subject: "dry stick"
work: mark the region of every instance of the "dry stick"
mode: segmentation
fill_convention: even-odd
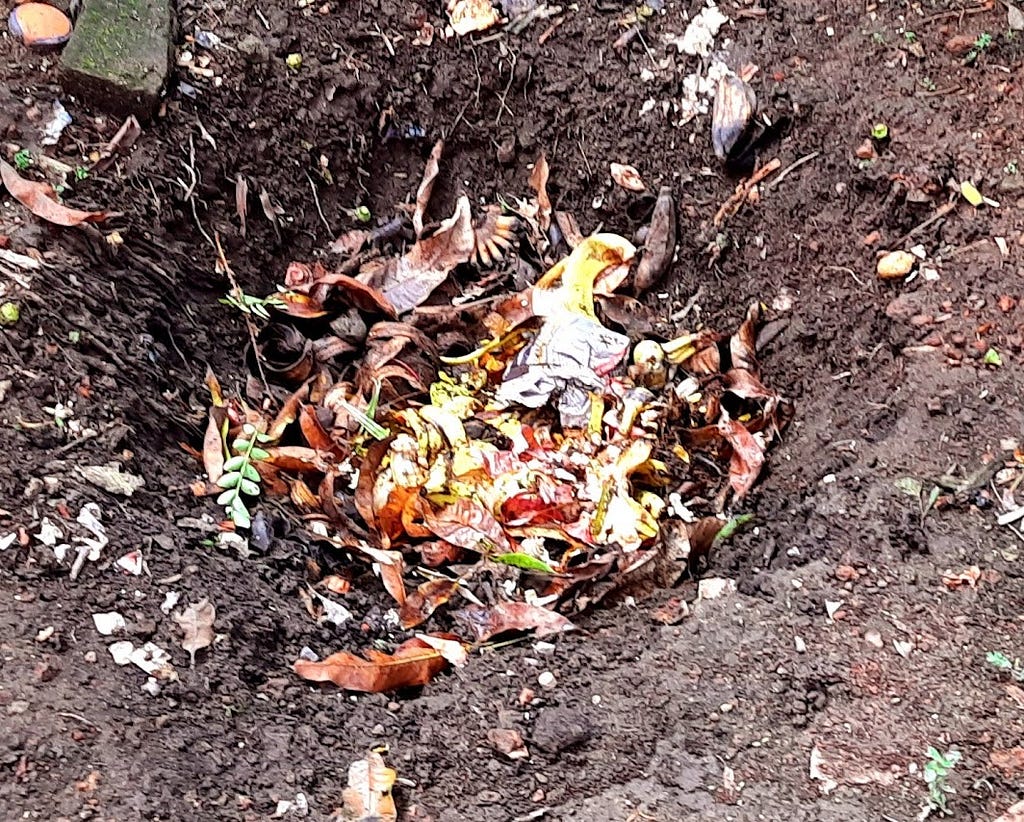
[[[778,186],[790,173],[804,164],[816,158],[821,154],[819,149],[797,160],[789,166],[781,171],[776,178],[766,185],[766,190],[772,190]]]
[[[323,212],[316,187],[311,175],[306,171],[305,175],[310,184],[315,205],[320,218],[327,230],[329,236],[333,236],[333,231]]]
[[[736,188],[734,192],[717,211],[713,219],[713,224],[717,227],[721,226],[726,219],[734,215],[739,209],[747,198],[754,187],[768,176],[778,170],[781,166],[781,161],[775,158],[759,169],[747,180],[741,182]]]
[[[257,342],[257,333],[251,317],[248,313],[242,311],[244,320],[250,339],[254,358],[266,393],[271,394],[269,384],[265,373]],[[220,242],[219,233],[215,233],[215,245],[218,257],[218,263],[223,269],[231,285],[232,291],[239,300],[240,304],[244,304],[244,292],[239,285],[233,271],[227,261]]]
[[[937,209],[933,215],[911,230],[897,241],[894,246],[901,246],[914,236],[914,235],[927,228],[947,215],[955,209],[955,200],[952,200]]]

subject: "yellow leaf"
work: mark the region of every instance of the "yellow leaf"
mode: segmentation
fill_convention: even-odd
[[[984,202],[984,198],[975,186],[971,183],[967,181],[963,181],[960,185],[961,194],[972,206],[976,207],[980,206]]]

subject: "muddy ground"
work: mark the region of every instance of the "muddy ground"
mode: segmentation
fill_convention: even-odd
[[[47,267],[13,289],[23,316],[0,332],[0,535],[74,515],[89,500],[102,507],[113,545],[74,581],[39,542],[0,551],[0,816],[5,819],[264,819],[302,792],[314,820],[338,808],[349,762],[381,743],[402,779],[396,798],[409,820],[914,820],[928,794],[920,773],[929,745],[963,754],[950,779],[954,819],[991,820],[1024,795],[1024,695],[984,662],[988,650],[1023,656],[1020,537],[997,525],[989,474],[978,471],[1021,432],[1024,159],[1020,138],[1024,33],[1009,32],[1005,7],[939,3],[819,4],[794,0],[724,6],[731,59],[755,61],[760,104],[782,127],[759,150],[759,162],[816,156],[767,187],[726,226],[730,248],[709,264],[710,218],[736,185],[712,156],[706,117],[676,129],[660,113],[695,63],[664,44],[701,5],[670,3],[624,51],[611,48],[628,7],[588,0],[522,29],[414,45],[424,20],[443,27],[441,4],[398,4],[385,0],[306,6],[273,0],[184,6],[181,31],[214,30],[225,44],[212,53],[219,86],[179,68],[179,86],[128,157],[76,184],[70,202],[125,212],[112,223],[125,242],[42,225],[8,197],[0,210],[0,231],[18,253],[40,253]],[[216,511],[188,489],[200,470],[179,443],[200,444],[208,363],[232,389],[245,384],[245,330],[236,312],[216,302],[228,288],[205,236],[217,232],[245,291],[265,294],[291,261],[318,258],[358,204],[384,216],[413,193],[427,152],[438,136],[448,141],[432,212],[443,217],[462,191],[481,202],[527,191],[528,164],[547,151],[555,206],[573,212],[585,233],[600,226],[631,236],[647,217],[642,199],[610,186],[608,162],[633,162],[652,188],[671,184],[681,207],[679,259],[654,306],[664,320],[698,295],[684,326],[734,327],[750,300],[763,300],[777,332],[761,353],[767,382],[795,402],[796,414],[755,493],[741,507],[757,524],[714,554],[706,574],[737,579],[738,593],[699,604],[674,628],[652,621],[651,611],[674,594],[694,598],[694,582],[594,611],[552,650],[528,640],[481,655],[414,694],[354,696],[300,682],[288,668],[304,644],[323,652],[351,646],[359,637],[314,626],[297,598],[312,550],[278,502],[265,505],[278,524],[271,544],[244,557],[210,548],[188,521]],[[57,87],[52,60],[28,53],[0,38],[0,135],[33,151]],[[90,614],[114,609],[127,616],[132,637],[171,649],[182,679],[151,697],[138,670],[114,666]],[[161,604],[168,589],[217,603],[219,642],[191,668]],[[51,154],[75,167],[118,128],[87,100],[65,100],[75,120]],[[912,282],[878,282],[876,251],[921,243],[928,259]],[[127,500],[82,481],[76,467],[115,461],[147,484]],[[944,474],[978,481],[928,515],[895,481],[918,477],[926,494]],[[968,179],[1001,205],[976,209],[963,202],[905,239],[950,199],[947,183]],[[488,730],[519,729],[531,756],[511,763],[488,744]],[[970,64],[946,47],[952,37],[993,37]],[[149,574],[128,578],[111,561],[130,549],[143,550]],[[941,575],[977,564],[985,572],[977,587],[946,588]],[[242,236],[234,202],[238,174],[251,182],[246,236]],[[348,604],[368,614],[387,606],[370,581]],[[878,121],[891,135],[871,160],[855,154]],[[395,123],[422,128],[423,138],[388,137],[379,120],[390,108]],[[261,188],[283,211],[277,231],[261,213]],[[525,685],[542,692],[525,710],[516,700]],[[323,154],[334,184],[310,176]],[[812,751],[831,780],[810,778]],[[53,423],[58,403],[74,411],[61,428]],[[557,678],[550,691],[535,685],[544,670]],[[285,65],[289,53],[303,54],[300,71]],[[1003,365],[983,364],[992,347]]]

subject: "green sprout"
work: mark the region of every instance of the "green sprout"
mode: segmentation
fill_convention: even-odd
[[[981,34],[974,43],[964,59],[963,64],[969,65],[976,61],[978,57],[992,45],[993,39],[992,35],[986,32]]]
[[[353,218],[362,223],[369,223],[372,218],[372,214],[369,208],[363,204],[354,208],[351,212]]]
[[[83,181],[89,177],[89,171],[86,167],[78,166],[74,170],[74,176],[76,181]]]
[[[888,138],[889,134],[888,126],[884,123],[880,122],[874,125],[871,132],[872,138],[878,141],[882,141]]]
[[[15,153],[13,159],[16,169],[20,171],[25,171],[34,163],[30,152],[27,148],[23,148]]]
[[[269,307],[277,308],[284,305],[284,301],[277,295],[271,295],[267,297],[258,297],[244,293],[241,289],[234,289],[218,301],[222,304],[230,305],[247,315],[254,316],[264,320],[270,320]]]
[[[925,819],[935,811],[944,816],[953,815],[948,806],[948,797],[956,792],[954,788],[947,783],[946,779],[961,758],[960,752],[951,749],[944,754],[932,746],[928,746],[927,755],[929,759],[925,764],[923,775],[929,791],[927,803],[922,809],[922,815],[918,819]]]
[[[937,88],[936,83],[929,77],[925,77],[919,81],[919,84],[926,90],[930,92],[935,92]]]
[[[905,40],[908,44],[912,44],[918,42],[918,38],[917,34],[913,31],[905,31],[903,35]]]
[[[1014,679],[1018,681],[1024,682],[1024,665],[1018,657],[1012,660],[1005,654],[997,651],[991,651],[986,654],[986,662],[991,666],[998,670],[1009,674]]]
[[[994,348],[989,348],[986,352],[983,358],[983,364],[998,367],[1002,366],[1003,362],[1000,353]]]
[[[251,516],[242,495],[257,497],[260,492],[260,476],[252,462],[268,459],[270,454],[256,443],[268,443],[272,438],[257,430],[252,424],[246,423],[241,431],[243,435],[232,442],[230,451],[234,453],[224,463],[224,473],[217,481],[217,485],[225,490],[217,497],[217,503],[224,506],[228,517],[238,528],[249,528],[251,524]]]
[[[0,326],[14,325],[20,320],[20,309],[17,303],[8,301],[0,305]]]

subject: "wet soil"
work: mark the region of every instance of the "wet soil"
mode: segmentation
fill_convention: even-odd
[[[21,306],[21,320],[0,331],[0,535],[74,518],[87,501],[100,505],[112,544],[73,581],[38,539],[0,551],[0,815],[5,819],[263,819],[301,792],[315,820],[338,808],[348,763],[375,745],[388,745],[404,818],[446,820],[914,820],[928,794],[920,773],[929,745],[963,754],[949,781],[956,819],[991,820],[1022,796],[1023,693],[984,662],[988,650],[1023,656],[1021,538],[995,523],[990,474],[979,471],[1021,433],[1023,160],[1020,136],[1024,35],[1009,33],[1003,5],[769,3],[726,7],[730,58],[760,65],[754,83],[762,109],[783,126],[759,149],[759,161],[811,159],[770,183],[718,233],[710,219],[737,184],[713,159],[705,117],[677,129],[661,113],[695,63],[664,44],[701,5],[670,3],[625,50],[613,49],[626,9],[588,0],[521,29],[415,45],[424,21],[443,27],[440,4],[267,2],[185,4],[181,32],[216,31],[224,43],[211,53],[217,84],[182,67],[163,114],[109,170],[74,184],[69,200],[125,213],[100,233],[46,227],[7,198],[0,209],[0,231],[15,252],[39,255],[44,269],[0,274],[0,284]],[[442,218],[463,191],[480,203],[527,192],[528,164],[547,151],[555,207],[574,212],[584,233],[601,226],[631,236],[648,216],[642,200],[611,185],[608,162],[632,162],[652,189],[670,184],[681,207],[678,262],[652,304],[665,321],[698,295],[681,327],[733,328],[751,299],[765,302],[774,335],[761,352],[766,381],[794,401],[797,412],[756,491],[743,506],[757,525],[717,550],[706,575],[736,579],[737,592],[699,603],[678,626],[655,623],[650,612],[674,595],[693,599],[694,582],[589,613],[555,648],[526,641],[491,651],[413,694],[351,695],[297,681],[288,666],[305,644],[323,652],[353,646],[359,630],[315,627],[298,599],[312,554],[297,530],[285,527],[245,557],[210,547],[200,519],[214,507],[189,491],[199,469],[179,445],[201,443],[208,364],[233,389],[245,386],[245,326],[219,299],[228,288],[208,239],[217,233],[246,292],[266,293],[291,261],[319,258],[359,204],[385,216],[413,193],[430,145],[442,135],[448,143],[431,214]],[[56,94],[53,60],[29,53],[0,38],[0,135],[33,151]],[[129,637],[171,649],[181,680],[149,696],[141,671],[114,666],[90,614],[115,610],[127,616]],[[216,602],[218,642],[191,669],[162,603],[168,590]],[[119,127],[86,100],[65,101],[76,120],[51,154],[76,167]],[[920,244],[927,260],[911,282],[881,283],[874,275],[877,251]],[[900,478],[919,478],[925,495],[943,474],[977,479],[937,511],[896,487]],[[78,468],[111,462],[146,481],[129,499],[84,482]],[[531,756],[510,762],[487,742],[492,728],[518,729]],[[928,222],[965,178],[1001,205],[975,209],[955,197],[949,214]],[[387,605],[370,580],[346,604],[372,622]],[[945,47],[953,36],[994,37],[969,65]],[[941,574],[977,564],[985,573],[976,588],[947,589]],[[149,572],[127,577],[112,561],[130,550],[142,550]],[[864,160],[856,152],[878,121],[891,136]],[[235,201],[240,175],[250,188],[244,236]],[[276,228],[264,215],[260,193],[279,211]],[[266,515],[285,523],[289,513],[271,500]],[[999,351],[1001,367],[982,363],[988,349]],[[520,706],[526,686],[538,699]]]

